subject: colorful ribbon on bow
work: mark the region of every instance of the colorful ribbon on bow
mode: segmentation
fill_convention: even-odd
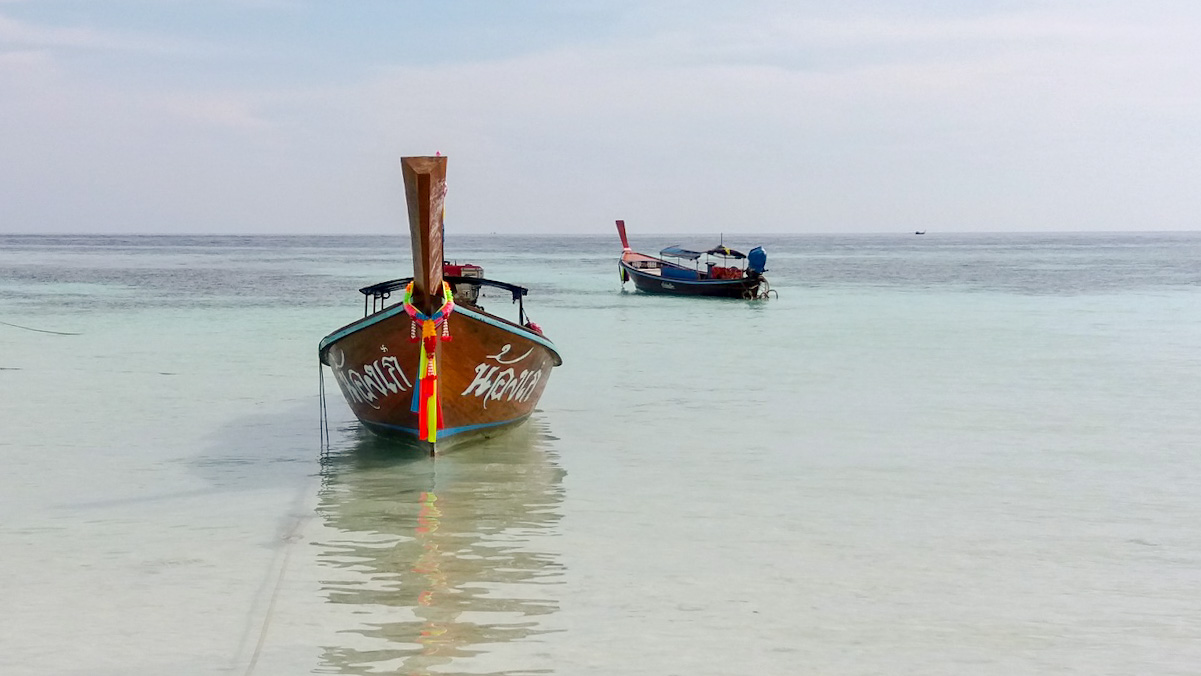
[[[419,352],[418,387],[414,393],[413,410],[418,413],[418,439],[432,442],[436,441],[438,429],[443,427],[442,409],[437,384],[437,365],[436,350],[438,340],[450,341],[448,318],[455,306],[450,285],[444,281],[443,286],[444,303],[433,315],[427,316],[412,305],[413,281],[406,286],[403,307],[412,320],[410,338],[412,342],[421,341]],[[417,336],[417,325],[421,324],[421,337]]]

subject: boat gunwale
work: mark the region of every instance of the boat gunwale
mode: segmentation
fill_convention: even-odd
[[[554,366],[562,366],[562,357],[553,343],[549,339],[521,326],[490,314],[481,310],[474,310],[462,305],[456,305],[453,313],[459,313],[535,342],[550,350],[554,358]],[[332,345],[347,336],[404,312],[403,304],[397,304],[350,323],[326,336],[319,343],[319,357],[324,364],[324,357]]]

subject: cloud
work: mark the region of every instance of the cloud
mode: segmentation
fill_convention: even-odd
[[[1201,148],[1191,129],[1201,106],[1201,66],[1189,56],[1196,17],[1143,13],[1130,20],[1114,10],[1028,10],[994,14],[889,16],[883,12],[804,14],[783,5],[756,5],[756,13],[727,12],[720,20],[650,21],[602,40],[556,43],[498,58],[444,59],[427,62],[369,60],[343,63],[320,81],[263,70],[263,56],[235,55],[240,80],[202,68],[221,45],[186,60],[201,77],[161,79],[96,59],[85,73],[58,55],[65,49],[184,43],[157,36],[129,37],[95,31],[62,34],[8,21],[0,30],[25,35],[22,49],[0,53],[0,84],[16,95],[0,114],[0,151],[15,161],[0,170],[0,198],[27,228],[207,231],[390,231],[403,219],[396,157],[441,151],[452,158],[450,210],[457,227],[472,231],[592,231],[624,216],[655,230],[881,230],[902,222],[946,229],[1056,229],[1188,227],[1201,203],[1188,183]],[[631,16],[647,18],[645,7],[629,5]]]
[[[273,126],[256,104],[253,97],[242,94],[227,94],[211,93],[203,95],[192,93],[184,94],[168,94],[158,97],[148,105],[148,108],[158,108],[164,114],[175,118],[182,123],[215,128],[235,129],[252,132],[263,132],[271,130]]]
[[[209,54],[230,51],[214,43],[143,33],[107,31],[86,26],[57,26],[18,20],[0,14],[0,47],[62,51],[125,52],[155,54]]]
[[[1024,14],[953,21],[939,20],[886,23],[876,18],[773,23],[778,36],[759,40],[752,25],[727,27],[726,42],[672,32],[606,48],[568,49],[490,64],[398,69],[362,98],[383,110],[399,110],[418,127],[463,141],[464,149],[507,155],[509,172],[495,156],[475,187],[497,205],[508,192],[548,223],[554,210],[586,213],[621,208],[644,211],[662,227],[679,228],[716,221],[751,222],[768,227],[879,228],[891,221],[926,222],[932,219],[995,229],[1018,227],[1076,228],[1137,226],[1141,211],[1168,196],[1188,205],[1197,201],[1181,182],[1181,143],[1199,107],[1197,67],[1182,27]],[[1186,213],[1159,206],[1158,225],[1193,223]],[[437,92],[437,100],[417,96],[423,107],[410,106],[408,92]],[[1129,193],[1136,175],[1156,189]],[[558,203],[540,196],[540,186],[555,186]],[[822,50],[831,45],[848,48],[852,59]]]

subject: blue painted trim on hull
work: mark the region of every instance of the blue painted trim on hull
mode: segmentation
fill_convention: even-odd
[[[532,332],[524,331],[483,314],[468,309],[457,305],[454,312],[462,314],[540,344],[550,350],[557,360],[556,366],[561,365],[562,359],[553,343],[541,336]],[[326,348],[346,336],[404,312],[402,304],[354,323],[327,336],[319,342],[319,353],[324,352]]]
[[[443,438],[452,436],[461,433],[480,429],[489,428],[518,423],[526,420],[530,416],[526,415],[518,418],[497,422],[463,426],[439,430],[437,434],[439,438]],[[407,433],[412,435],[416,438],[418,435],[418,429],[411,428],[379,422],[373,422],[363,421],[365,425],[382,427]]]
[[[556,366],[562,365],[562,359],[553,343],[541,336],[530,331],[521,331],[515,330],[515,327],[502,322],[487,315],[456,306],[455,313],[462,313],[488,324],[540,344],[550,350],[557,360]]]
[[[386,310],[358,321],[346,327],[328,335],[319,342],[319,352],[324,351],[328,346],[350,334],[363,329],[404,312],[403,305],[398,304],[392,308]]]

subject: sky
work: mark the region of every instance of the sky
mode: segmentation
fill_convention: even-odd
[[[633,232],[812,233],[1154,231],[1201,230],[1201,4],[1192,0],[840,0],[576,0],[342,0],[0,0],[0,233],[392,233],[407,229],[399,157],[439,153],[448,156],[447,228],[462,233],[605,234],[622,218]]]

